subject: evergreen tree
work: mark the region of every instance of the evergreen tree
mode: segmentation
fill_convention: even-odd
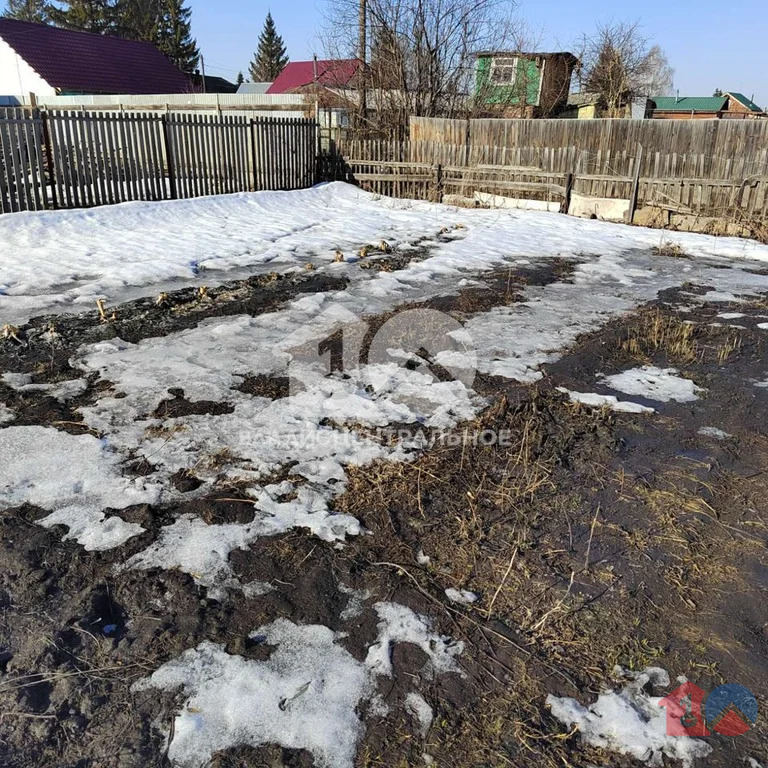
[[[4,14],[5,17],[22,21],[44,23],[47,21],[47,8],[45,0],[6,0],[6,10]]]
[[[54,25],[66,28],[99,33],[105,33],[113,29],[114,19],[114,6],[110,0],[57,0],[58,5],[48,5],[48,18]]]
[[[184,0],[161,0],[161,12],[156,32],[156,38],[152,40],[163,53],[178,67],[184,72],[190,74],[197,69],[200,58],[200,53],[196,42],[191,33],[191,9],[184,5]]]
[[[242,72],[239,72],[237,78],[236,83],[238,86],[243,84],[246,81]]]
[[[160,22],[163,16],[163,0],[117,0],[115,7],[115,32],[117,36],[128,39],[156,43],[159,35]]]
[[[274,22],[270,12],[268,13],[259,41],[258,51],[254,55],[254,59],[251,64],[249,72],[252,82],[273,82],[285,67],[289,60],[286,54],[286,48],[282,37],[277,34]]]

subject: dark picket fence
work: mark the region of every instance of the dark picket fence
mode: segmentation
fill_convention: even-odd
[[[310,119],[270,118],[249,119],[243,116],[105,112],[107,111],[33,110],[0,110],[0,213],[32,210],[89,207],[132,201],[157,201],[261,190],[291,190],[313,186],[316,176],[318,125]]]
[[[47,198],[45,180],[43,140],[44,125],[41,116],[37,112],[30,114],[21,109],[7,108],[0,110],[0,213],[27,210],[39,210],[47,206]]]

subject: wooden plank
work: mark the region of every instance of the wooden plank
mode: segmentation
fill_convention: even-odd
[[[12,209],[17,212],[26,209],[25,194],[25,189],[19,151],[18,121],[11,121],[8,125],[8,145],[13,188],[12,199]]]

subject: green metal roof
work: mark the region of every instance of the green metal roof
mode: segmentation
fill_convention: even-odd
[[[656,97],[652,99],[658,111],[708,112],[717,112],[724,109],[728,98],[724,97]]]
[[[762,112],[763,110],[749,98],[742,94],[737,92],[728,92],[726,95],[731,97],[735,99],[740,102],[743,106],[754,112]]]

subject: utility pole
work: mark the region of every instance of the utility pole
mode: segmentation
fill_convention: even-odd
[[[359,79],[360,101],[360,122],[364,124],[367,114],[367,68],[366,64],[367,60],[367,0],[360,0],[359,13],[359,52],[358,54],[360,62]]]
[[[200,60],[201,60],[202,80],[202,84],[203,94],[207,93],[206,85],[205,72],[205,64],[204,57],[201,53]]]

